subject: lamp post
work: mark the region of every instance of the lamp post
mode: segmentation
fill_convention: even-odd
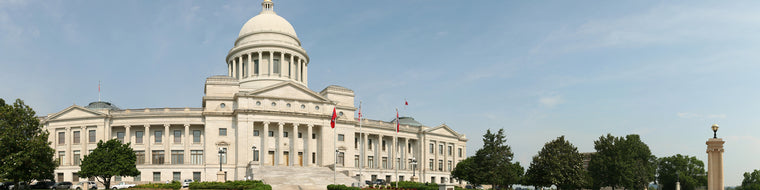
[[[717,134],[716,134],[719,128],[720,127],[716,124],[713,124],[712,127],[711,127],[714,133],[714,137],[712,138],[717,138]]]
[[[253,157],[252,156],[252,161],[256,161],[257,160],[256,157],[256,151],[257,147],[254,145],[250,148],[252,149]]]
[[[413,176],[416,176],[416,167],[417,163],[416,158],[412,158],[411,164],[413,169]]]
[[[225,150],[224,149],[220,147],[218,152],[219,154],[219,159],[220,167],[219,171],[222,171],[222,157],[225,152]]]

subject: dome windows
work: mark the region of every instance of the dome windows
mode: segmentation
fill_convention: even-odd
[[[256,101],[256,106],[260,106],[261,104],[261,102],[260,101]]]

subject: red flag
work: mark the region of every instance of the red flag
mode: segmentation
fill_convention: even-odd
[[[405,106],[408,106],[408,102],[405,98]]]
[[[361,120],[362,115],[361,111],[361,107],[360,105],[358,112],[358,119]]]
[[[335,124],[337,116],[335,107],[332,114],[331,123],[331,127],[334,128],[335,128]]]
[[[398,110],[396,110],[397,112],[397,116],[396,120],[397,124],[397,132],[398,134],[400,128],[399,125],[400,127],[399,122],[400,124]]]

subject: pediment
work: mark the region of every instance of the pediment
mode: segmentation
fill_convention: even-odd
[[[448,127],[448,126],[444,124],[437,127],[433,128],[427,130],[427,133],[432,134],[436,134],[441,136],[458,137],[456,138],[460,137],[460,134]]]
[[[59,112],[49,116],[47,120],[50,121],[56,120],[77,119],[83,118],[102,117],[106,117],[107,115],[103,113],[88,109],[80,106],[74,105],[71,106]]]
[[[280,83],[267,87],[253,91],[245,93],[245,96],[253,96],[273,98],[288,99],[308,101],[323,102],[328,102],[328,99],[309,89],[301,85],[293,83],[288,81]]]

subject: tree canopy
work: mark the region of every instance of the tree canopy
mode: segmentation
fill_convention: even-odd
[[[125,144],[116,139],[112,139],[106,142],[99,141],[96,148],[90,154],[85,156],[80,167],[79,175],[85,178],[94,177],[107,187],[110,187],[110,181],[113,176],[136,176],[140,174],[140,172],[136,167],[136,156],[129,143]]]
[[[458,179],[462,179],[474,184],[490,184],[495,188],[508,187],[519,182],[524,172],[524,168],[517,162],[513,163],[513,154],[510,146],[506,144],[506,137],[502,128],[496,133],[492,133],[489,128],[483,138],[484,146],[476,152],[475,156],[468,158],[458,164],[452,172],[452,176]]]
[[[668,157],[659,158],[657,162],[658,163],[657,178],[658,184],[662,186],[662,190],[675,190],[676,182],[680,180],[681,189],[686,190],[693,190],[699,187],[707,185],[707,174],[705,171],[703,162],[692,156],[691,157],[679,154]]]
[[[625,137],[616,137],[609,134],[602,136],[598,140],[594,142],[596,153],[592,155],[589,165],[589,173],[592,179],[593,188],[597,189],[608,186],[613,188],[622,187],[626,189],[645,189],[648,185],[648,183],[654,181],[656,169],[656,158],[651,152],[648,146],[642,142],[638,135],[632,134]]]
[[[53,173],[57,163],[53,160],[54,152],[48,141],[49,133],[43,129],[39,119],[35,117],[35,112],[21,100],[17,99],[12,105],[6,104],[5,100],[0,99],[0,148],[0,178],[8,179],[17,182],[25,182],[28,184],[33,180],[53,179]]]
[[[583,167],[583,157],[578,151],[576,147],[566,140],[564,136],[562,136],[545,144],[543,148],[539,151],[538,155],[534,156],[525,176],[525,183],[539,187],[548,187],[554,185],[559,189],[580,189],[584,184],[585,171]]]
[[[760,170],[755,170],[752,172],[746,172],[743,174],[744,178],[742,182],[741,186],[737,187],[737,189],[742,190],[760,190]]]

